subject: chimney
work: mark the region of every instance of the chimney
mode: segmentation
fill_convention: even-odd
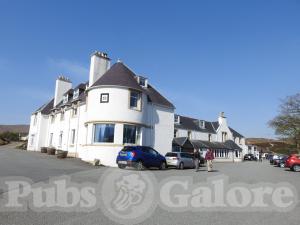
[[[67,78],[63,76],[59,76],[56,81],[55,89],[54,104],[53,106],[55,107],[56,106],[63,100],[63,96],[68,90],[72,88],[72,84],[70,80]]]
[[[226,126],[227,126],[227,120],[224,113],[225,112],[221,112],[219,115],[218,121],[220,125],[222,124]]]
[[[110,57],[109,59],[107,53],[103,53],[97,51],[93,53],[91,57],[90,69],[89,78],[89,88],[110,68]]]

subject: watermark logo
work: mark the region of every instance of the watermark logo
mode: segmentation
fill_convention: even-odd
[[[156,194],[157,182],[152,172],[148,171],[120,170],[108,169],[102,177],[99,183],[100,187],[100,191],[99,200],[103,203],[99,205],[106,216],[116,222],[124,224],[135,224],[143,221],[149,217],[155,209],[157,205],[157,198]]]
[[[94,183],[86,182],[81,183],[73,182],[69,176],[64,176],[53,178],[46,182],[35,183],[30,179],[22,177],[9,177],[0,179],[0,188],[3,193],[0,193],[0,211],[25,211],[29,209],[39,212],[49,212],[53,211],[72,212],[93,212],[100,208],[104,215],[114,222],[121,224],[136,224],[144,221],[152,215],[157,207],[164,209],[169,212],[183,212],[188,211],[192,212],[213,211],[224,212],[228,211],[235,212],[264,212],[277,211],[281,212],[293,210],[298,203],[298,197],[296,188],[287,182],[271,183],[262,182],[253,184],[242,183],[238,182],[234,183],[229,183],[229,177],[224,175],[214,176],[200,182],[194,182],[193,176],[172,176],[164,179],[158,183],[152,171],[120,170],[113,168],[104,170],[99,181]]]

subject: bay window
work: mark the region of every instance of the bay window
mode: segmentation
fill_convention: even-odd
[[[94,142],[99,143],[113,143],[114,141],[114,133],[115,125],[113,124],[95,124],[94,127]]]
[[[131,125],[124,125],[123,136],[123,143],[126,144],[135,144],[139,145],[140,144],[141,134],[141,128],[137,126]]]

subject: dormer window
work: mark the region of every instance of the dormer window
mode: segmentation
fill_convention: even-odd
[[[178,115],[174,115],[174,120],[175,124],[180,124],[180,116]]]
[[[74,91],[73,95],[73,99],[77,99],[79,96],[79,89],[78,89]]]
[[[64,95],[63,98],[63,104],[66,104],[68,101],[68,95]]]
[[[204,120],[200,120],[199,122],[199,126],[201,129],[205,129],[205,121]]]
[[[138,75],[137,80],[140,86],[147,88],[148,86],[148,79],[144,77],[140,76],[139,77]]]

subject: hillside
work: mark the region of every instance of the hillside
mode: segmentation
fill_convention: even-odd
[[[7,131],[10,132],[17,133],[28,134],[29,132],[29,125],[0,125],[0,133],[7,132]]]
[[[282,140],[269,139],[263,138],[247,138],[246,143],[246,144],[251,145],[255,145],[257,146],[261,149],[266,152],[270,151],[281,154],[287,154],[287,155],[292,153],[297,152],[296,147]]]

